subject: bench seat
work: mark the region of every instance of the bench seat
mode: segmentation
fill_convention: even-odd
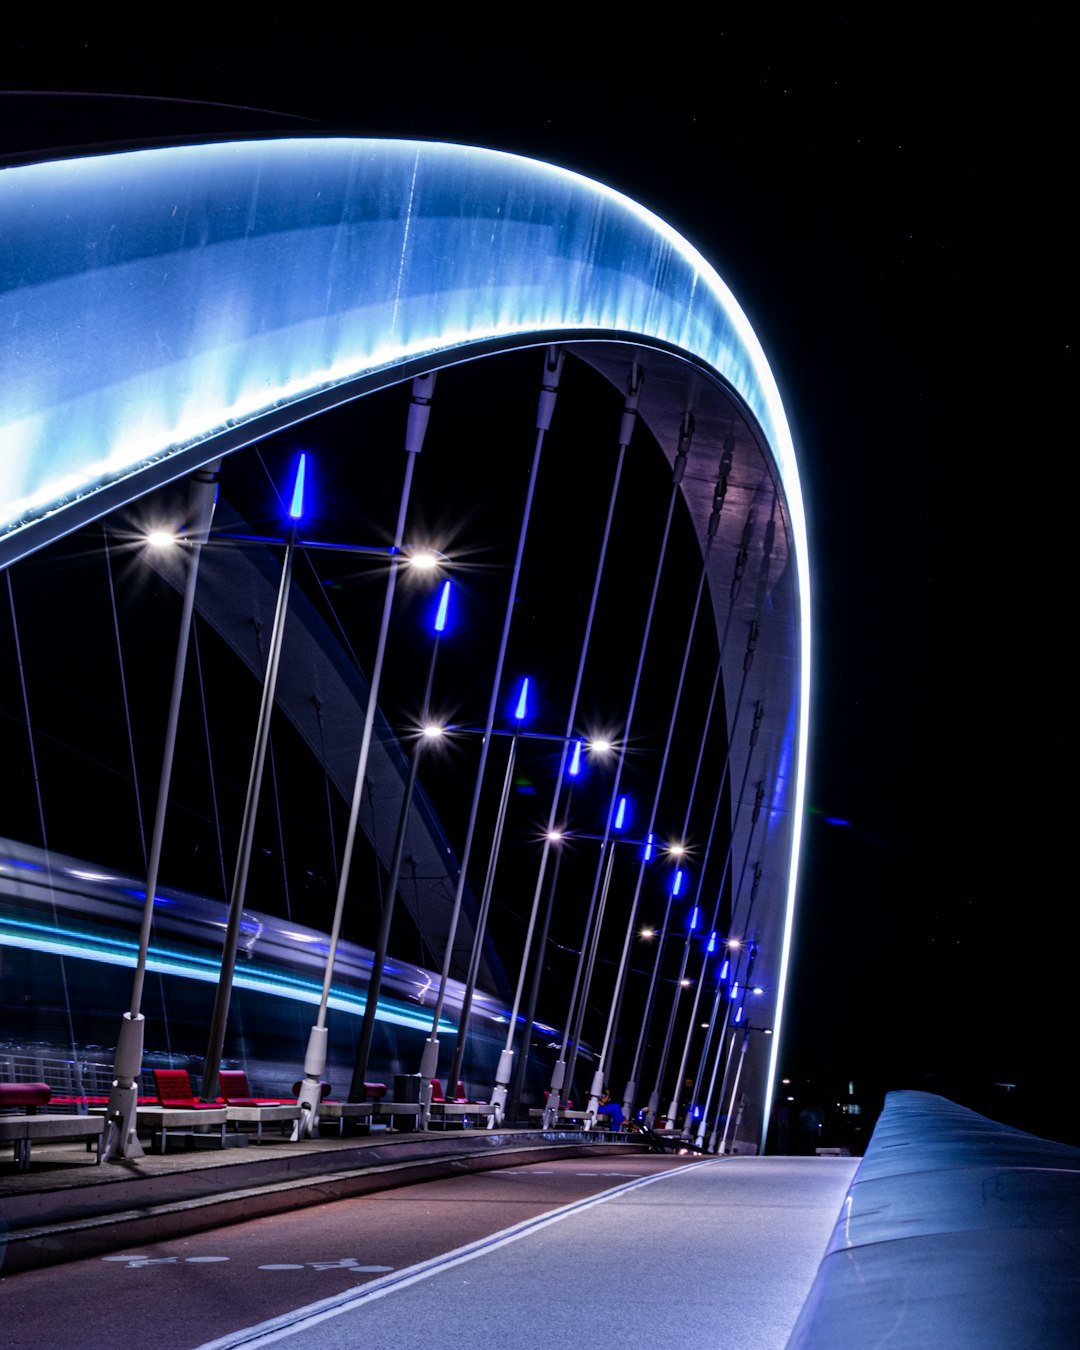
[[[14,1143],[16,1165],[21,1171],[29,1170],[32,1142],[39,1141],[85,1139],[89,1143],[96,1143],[96,1162],[101,1163],[104,1125],[103,1117],[37,1112],[33,1114],[17,1114],[0,1116],[0,1142]]]

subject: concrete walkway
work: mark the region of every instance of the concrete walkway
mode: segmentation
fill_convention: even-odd
[[[319,1348],[376,1345],[382,1350],[410,1350],[433,1332],[446,1343],[490,1340],[511,1350],[549,1343],[724,1345],[725,1350],[783,1350],[809,1289],[856,1166],[853,1159],[731,1158],[689,1162],[686,1167],[626,1184],[319,1303],[210,1343],[215,1350],[288,1341],[289,1346]]]

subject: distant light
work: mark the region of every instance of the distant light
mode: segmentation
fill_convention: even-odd
[[[668,852],[675,857],[680,857],[686,852],[685,845],[681,844],[670,844],[668,847]]]
[[[446,581],[443,587],[434,624],[434,631],[441,634],[446,626],[451,587],[451,583]]]
[[[715,930],[711,935],[707,948],[707,954],[711,954],[715,951],[717,938]]]
[[[579,738],[575,743],[568,772],[569,776],[574,777],[580,775],[583,747],[583,741]]]
[[[689,926],[690,932],[696,929],[698,925],[700,914],[699,907],[695,905],[690,916]]]
[[[762,987],[754,987],[751,992],[755,995],[761,995],[765,992]]]
[[[741,946],[740,940],[735,938],[730,938],[727,943],[727,946],[732,949],[738,950]]]
[[[701,1029],[709,1029],[710,1023],[708,1022],[704,1022],[699,1024]]]
[[[289,513],[292,519],[297,520],[301,518],[303,514],[304,487],[306,468],[306,453],[301,453],[299,459]]]
[[[417,549],[410,552],[407,559],[412,568],[422,571],[432,571],[439,565],[440,557],[436,552],[430,549]]]
[[[648,835],[644,852],[643,861],[648,862],[651,860],[654,846],[654,836],[651,831]]]
[[[624,795],[619,801],[614,826],[615,830],[621,830],[625,822],[627,807],[627,799]]]
[[[656,936],[656,930],[651,928],[645,928],[640,931],[640,936],[644,939],[649,939]]]
[[[683,869],[677,869],[674,880],[672,890],[672,896],[677,897],[681,891],[683,875]]]
[[[606,739],[602,738],[597,738],[590,741],[588,747],[590,751],[600,754],[609,753],[613,748],[612,743]]]
[[[428,739],[438,739],[444,735],[446,729],[443,725],[435,723],[429,723],[423,727],[422,732],[423,736]]]
[[[562,840],[564,836],[559,830],[551,830],[546,836],[547,840],[551,842],[558,842]]]
[[[690,979],[683,979],[681,982],[681,987],[685,988],[690,987],[691,983],[692,983]]]
[[[726,979],[729,971],[729,961],[726,957],[719,973],[719,980],[722,981]]]
[[[764,1028],[762,1033],[766,1036],[772,1035],[772,1028]]]
[[[514,716],[517,721],[523,721],[527,714],[529,679],[525,678],[522,684],[519,697],[515,711]]]
[[[166,550],[173,547],[179,543],[179,536],[174,532],[163,528],[153,530],[147,534],[145,542],[151,547],[160,550]]]

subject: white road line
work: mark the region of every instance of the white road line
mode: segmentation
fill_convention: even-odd
[[[632,1190],[690,1170],[713,1164],[715,1160],[710,1158],[635,1179],[594,1196],[568,1204],[545,1215],[522,1222],[482,1239],[341,1294],[315,1302],[277,1317],[205,1343],[195,1350],[233,1350],[237,1347],[256,1347],[265,1346],[414,1284],[452,1267],[468,1262],[573,1215]]]

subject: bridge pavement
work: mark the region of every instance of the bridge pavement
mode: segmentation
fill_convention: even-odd
[[[491,1338],[508,1349],[544,1344],[551,1336],[635,1344],[673,1336],[766,1350],[784,1345],[817,1269],[856,1163],[852,1160],[764,1158],[695,1160],[625,1153],[615,1156],[564,1159],[413,1185],[403,1189],[317,1206],[5,1278],[9,1316],[0,1330],[0,1345],[68,1343],[74,1335],[87,1347],[116,1343],[119,1319],[134,1318],[139,1337],[159,1350],[282,1342],[292,1345],[414,1347],[419,1339],[446,1343]]]

